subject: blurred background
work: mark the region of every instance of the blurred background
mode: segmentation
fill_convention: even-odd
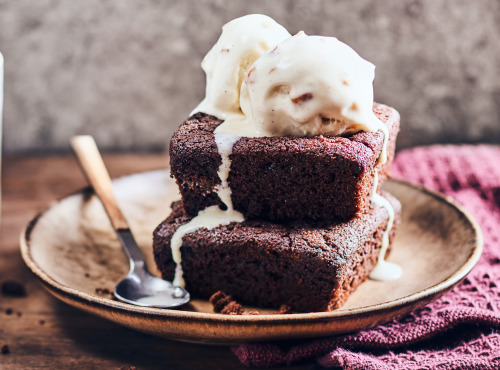
[[[101,148],[108,151],[162,152],[166,149],[172,133],[204,96],[205,77],[200,67],[201,60],[218,38],[223,24],[236,17],[251,13],[268,14],[294,34],[299,31],[336,37],[352,46],[360,55],[376,65],[375,100],[398,108],[402,117],[402,129],[398,142],[398,149],[434,143],[500,142],[500,1],[438,0],[335,0],[284,1],[246,0],[131,0],[127,1],[95,0],[79,1],[57,0],[0,0],[0,49],[5,59],[5,90],[3,152],[12,154],[69,152],[69,139],[73,134],[93,134]]]

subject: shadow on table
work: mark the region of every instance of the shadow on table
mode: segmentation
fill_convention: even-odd
[[[58,315],[56,325],[60,325],[64,334],[72,343],[79,356],[85,356],[84,361],[91,365],[92,361],[98,368],[99,365],[114,366],[126,368],[130,366],[149,369],[188,369],[205,368],[215,369],[219,368],[246,369],[231,352],[229,347],[209,346],[176,342],[134,331],[93,315],[88,314],[54,299],[54,310]]]

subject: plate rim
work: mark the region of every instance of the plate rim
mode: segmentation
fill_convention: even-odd
[[[77,300],[80,304],[88,305],[107,310],[118,310],[133,316],[146,316],[150,315],[167,318],[171,320],[208,321],[218,323],[247,324],[263,323],[282,324],[315,322],[319,320],[343,320],[352,318],[363,317],[367,315],[388,310],[401,308],[422,301],[430,301],[432,297],[440,293],[444,294],[463,279],[478,262],[482,254],[484,242],[481,228],[475,219],[466,208],[452,198],[421,186],[401,179],[390,179],[386,182],[394,182],[425,193],[455,209],[471,226],[475,234],[474,246],[470,255],[461,267],[446,279],[438,283],[414,293],[394,299],[390,301],[363,307],[324,312],[295,313],[283,315],[270,314],[250,315],[226,315],[214,313],[143,307],[137,306],[92,295],[63,284],[50,277],[36,262],[31,255],[30,237],[40,218],[63,200],[72,196],[78,196],[89,192],[89,186],[80,189],[54,201],[34,216],[20,233],[20,249],[23,260],[32,273],[41,281],[42,285],[59,299],[66,297],[71,300]],[[169,172],[169,168],[159,170],[138,172],[116,178],[112,181],[124,179],[133,176],[157,172]]]

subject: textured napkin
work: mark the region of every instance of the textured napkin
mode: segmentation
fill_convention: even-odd
[[[260,367],[289,364],[312,359],[324,367],[342,367],[348,369],[390,369],[394,368],[417,369],[427,368],[458,369],[500,369],[500,152],[500,147],[484,145],[441,145],[417,148],[400,152],[396,157],[393,166],[393,177],[414,182],[452,197],[465,206],[480,224],[484,237],[484,252],[476,267],[459,285],[439,299],[417,310],[402,318],[374,328],[347,335],[288,343],[270,343],[244,344],[233,348],[233,352],[246,365]]]

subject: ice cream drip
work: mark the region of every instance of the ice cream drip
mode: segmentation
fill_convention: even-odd
[[[388,200],[377,193],[378,181],[378,172],[376,169],[371,200],[375,204],[386,209],[388,216],[388,222],[383,236],[381,248],[376,265],[370,274],[369,277],[374,280],[385,281],[395,280],[401,277],[402,273],[402,268],[398,265],[392,262],[385,261],[385,257],[389,244],[389,235],[394,223],[394,210],[391,204]]]

